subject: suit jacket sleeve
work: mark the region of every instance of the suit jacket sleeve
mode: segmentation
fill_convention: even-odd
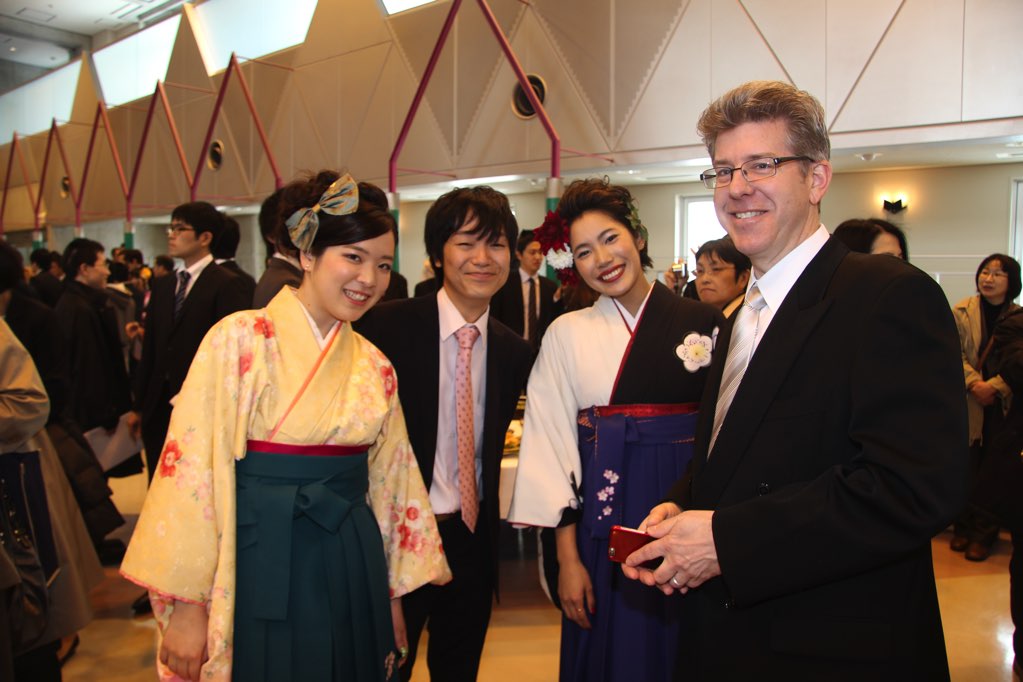
[[[933,281],[918,271],[906,270],[883,287],[848,333],[855,335],[851,357],[836,357],[835,362],[848,363],[844,384],[828,388],[849,409],[836,414],[824,412],[819,419],[788,420],[792,438],[777,428],[768,432],[793,447],[773,454],[759,471],[792,470],[803,462],[820,461],[819,475],[809,480],[787,483],[759,496],[753,489],[735,504],[719,506],[713,517],[713,532],[723,578],[737,604],[748,604],[851,577],[919,550],[956,515],[965,501],[966,437],[965,402],[962,395],[962,371],[955,327],[946,300]],[[770,449],[770,442],[754,439],[743,463],[757,456],[758,447]],[[782,415],[768,411],[757,433],[764,433],[767,420]],[[806,444],[823,444],[819,452],[814,450]],[[771,408],[782,407],[779,395]],[[777,461],[779,454],[790,461]]]

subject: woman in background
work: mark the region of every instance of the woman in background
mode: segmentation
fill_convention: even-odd
[[[875,218],[866,219],[851,219],[843,222],[834,231],[834,237],[843,242],[851,251],[863,253],[892,255],[908,262],[908,247],[905,235],[901,229],[887,221]]]
[[[677,621],[684,602],[626,579],[616,565],[608,561],[608,535],[612,524],[635,527],[684,471],[691,455],[697,404],[701,396],[721,314],[712,306],[681,298],[659,283],[649,284],[643,271],[652,264],[647,253],[647,236],[628,189],[593,179],[573,182],[535,236],[564,285],[579,277],[600,296],[593,306],[560,316],[550,326],[530,377],[518,468],[509,522],[556,529],[557,592],[563,613],[560,667],[561,681],[641,680],[653,682],[671,680],[677,646]]]
[[[954,551],[964,552],[969,561],[984,561],[989,556],[999,530],[999,520],[986,511],[975,484],[988,458],[989,446],[1005,424],[1005,415],[1011,406],[1012,390],[989,361],[996,328],[1001,321],[1020,308],[1013,301],[1022,289],[1020,264],[1014,259],[1004,254],[992,254],[983,260],[977,270],[975,281],[978,293],[957,303],[953,309],[960,337],[969,421],[971,494],[966,508],[957,521],[950,547]]]
[[[318,176],[289,184],[280,195],[281,218],[300,253],[303,278],[298,290],[285,286],[264,309],[237,313],[222,320],[205,337],[178,397],[160,462],[121,571],[127,578],[148,588],[162,636],[158,666],[162,678],[259,681],[390,680],[407,651],[400,598],[423,584],[450,578],[428,497],[406,434],[393,368],[383,355],[350,327],[378,300],[387,287],[395,247],[395,222],[387,212],[360,201],[352,178],[322,171]]]

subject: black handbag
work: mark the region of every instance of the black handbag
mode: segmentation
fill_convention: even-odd
[[[0,597],[6,601],[5,608],[12,637],[12,647],[15,655],[31,650],[37,645],[47,626],[48,598],[46,574],[31,535],[29,521],[8,493],[8,481],[0,477],[0,543],[4,556],[0,558],[9,570],[13,566],[17,581],[14,585],[0,592]]]

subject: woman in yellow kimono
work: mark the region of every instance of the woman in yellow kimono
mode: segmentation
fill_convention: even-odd
[[[124,576],[148,589],[161,635],[158,666],[161,679],[222,680],[390,680],[407,649],[400,597],[424,584],[451,579],[427,493],[407,438],[393,367],[380,352],[350,327],[387,290],[395,243],[393,218],[386,212],[360,201],[352,178],[324,172],[317,177],[292,183],[282,192],[281,211],[305,271],[300,289],[284,288],[264,309],[233,314],[213,327],[199,348],[175,405],[167,439],[137,527],[121,568]]]

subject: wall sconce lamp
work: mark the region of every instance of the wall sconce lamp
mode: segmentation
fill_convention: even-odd
[[[882,206],[885,213],[895,215],[900,213],[908,208],[908,202],[906,196],[900,193],[892,197],[889,195],[883,195],[880,197],[882,201]]]
[[[894,201],[884,200],[883,203],[883,210],[888,213],[893,214],[897,214],[909,207],[904,204],[902,198]]]

